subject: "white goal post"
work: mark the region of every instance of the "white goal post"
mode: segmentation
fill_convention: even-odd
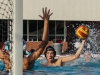
[[[23,68],[22,62],[23,64],[23,52],[22,54],[23,50],[22,52],[23,48],[22,50],[23,44],[22,45],[23,33],[23,0],[14,0],[14,24],[12,30],[13,28],[13,75],[23,75],[23,69],[22,66]]]

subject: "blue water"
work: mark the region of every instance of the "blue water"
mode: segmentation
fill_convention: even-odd
[[[48,67],[40,65],[44,62],[42,61],[46,61],[44,59],[42,60],[36,60],[34,67],[30,70],[26,72],[24,72],[24,75],[100,75],[100,60],[97,60],[89,62],[85,62],[83,58],[78,58],[80,59],[77,59],[71,62],[65,63],[65,66],[61,67],[56,66],[58,67]],[[0,61],[0,70],[3,70],[4,69],[4,65],[3,62]]]
[[[0,71],[6,70],[5,69],[5,65],[4,67],[3,61],[0,60]]]
[[[100,60],[96,60],[89,62],[84,62],[86,61],[82,58],[80,58],[71,62],[65,63],[65,66],[61,67],[50,67],[42,66],[41,63],[43,63],[39,60],[36,61],[35,64],[34,68],[31,69],[31,71],[37,71],[36,74],[34,72],[34,75],[39,74],[37,75],[41,74],[39,75],[100,75]],[[44,61],[43,59],[42,61]]]

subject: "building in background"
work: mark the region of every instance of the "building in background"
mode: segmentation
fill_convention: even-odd
[[[38,44],[41,42],[42,33],[43,29],[43,22],[39,16],[37,15],[42,15],[42,8],[46,7],[52,10],[50,11],[54,13],[53,14],[50,19],[49,26],[49,41],[48,45],[52,45],[53,44],[53,40],[58,39],[62,40],[62,44],[63,46],[62,50],[66,50],[68,47],[68,42],[71,40],[70,37],[75,37],[74,33],[74,29],[72,28],[72,24],[76,24],[75,25],[77,28],[76,23],[76,22],[85,21],[100,21],[100,14],[99,16],[100,10],[96,9],[99,7],[100,7],[100,0],[92,0],[94,1],[88,0],[79,0],[75,1],[69,0],[23,0],[23,36],[24,40],[28,41],[27,42],[28,48],[29,51],[32,48],[36,49]],[[7,40],[7,34],[10,34],[6,31],[8,31],[7,27],[8,21],[7,22],[6,18],[4,22],[5,26],[3,26],[0,24],[0,32],[3,35],[0,35],[1,39],[0,38],[0,42],[2,42],[6,40]],[[0,23],[1,23],[2,22],[1,15],[0,18]],[[68,35],[71,33],[73,35]]]

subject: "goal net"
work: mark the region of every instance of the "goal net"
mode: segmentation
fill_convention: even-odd
[[[22,75],[22,45],[23,29],[23,24],[22,26],[23,22],[23,14],[22,16],[23,11],[22,13],[23,7],[23,0],[0,0],[0,49],[3,50],[5,46],[4,44],[7,40],[9,42],[9,46],[8,48],[10,56],[10,61],[9,66],[12,68],[8,70],[10,71],[8,72],[9,71],[5,72],[5,68],[0,69],[0,73],[1,73],[0,75],[3,74],[7,73],[13,75]],[[1,64],[0,67],[2,66]]]

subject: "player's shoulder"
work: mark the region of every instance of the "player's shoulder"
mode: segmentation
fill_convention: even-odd
[[[61,65],[62,61],[61,63],[61,58],[56,59],[54,61],[56,66],[57,64],[57,66]]]

